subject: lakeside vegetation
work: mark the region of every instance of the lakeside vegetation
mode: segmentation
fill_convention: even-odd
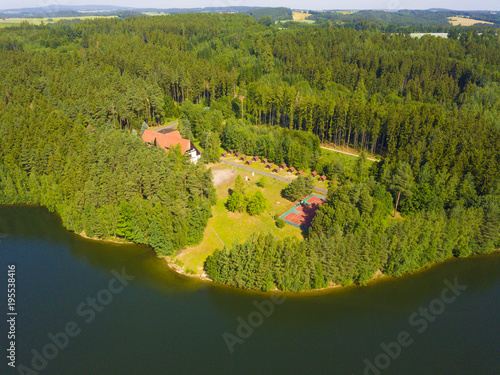
[[[278,24],[240,14],[190,14],[184,15],[101,19],[48,25],[24,25],[0,30],[0,186],[0,203],[39,203],[60,214],[66,228],[96,238],[118,237],[138,243],[147,243],[161,255],[175,255],[180,249],[200,247],[199,255],[183,256],[190,269],[217,247],[204,266],[212,280],[250,289],[306,290],[333,284],[365,283],[378,270],[395,277],[452,256],[486,253],[499,246],[500,210],[500,43],[496,30],[486,25],[480,29],[455,28],[448,39],[391,34],[368,22],[358,30],[351,24],[341,26],[320,22],[316,25]],[[210,170],[203,165],[192,165],[179,149],[168,152],[145,145],[139,137],[146,121],[151,127],[175,118],[181,118],[178,130],[202,148],[202,163],[218,163],[221,147],[307,170],[315,169],[337,183],[329,185],[328,202],[321,207],[305,239],[288,226],[279,230],[270,212],[285,186],[273,182],[272,189],[252,185],[248,201],[260,190],[269,205],[263,210],[230,213],[225,206],[229,187],[216,194]],[[246,239],[214,241],[199,245],[208,232],[211,219],[217,232],[230,220],[240,220]],[[319,148],[323,141],[362,153],[361,157],[344,161]],[[383,156],[378,164],[367,161],[365,151]],[[291,238],[274,238],[274,232],[291,234]],[[264,232],[254,229],[263,224]]]

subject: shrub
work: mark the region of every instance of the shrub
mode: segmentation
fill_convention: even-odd
[[[276,221],[276,226],[281,229],[284,228],[285,225],[285,221],[281,218],[277,218]]]

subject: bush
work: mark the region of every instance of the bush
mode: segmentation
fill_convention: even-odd
[[[281,229],[284,228],[285,225],[285,221],[281,218],[277,218],[276,221],[276,226]]]

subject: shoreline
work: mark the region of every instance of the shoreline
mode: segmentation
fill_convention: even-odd
[[[375,273],[373,277],[366,281],[366,285],[360,285],[353,283],[346,285],[333,284],[319,289],[311,289],[297,292],[293,291],[283,291],[276,288],[268,291],[264,291],[255,289],[246,289],[226,284],[217,283],[208,277],[204,271],[203,274],[191,274],[187,273],[179,266],[171,262],[168,258],[168,256],[159,256],[164,259],[168,267],[178,274],[193,279],[197,279],[203,281],[210,282],[217,286],[226,287],[236,290],[251,292],[255,292],[267,294],[268,293],[286,293],[301,294],[331,291],[335,289],[339,289],[344,290],[348,288],[368,286],[376,282],[390,278],[396,279],[400,277],[411,275],[422,272],[424,272],[432,268],[440,265],[448,261],[471,258],[477,256],[487,256],[495,253],[500,252],[500,249],[495,249],[488,254],[475,254],[464,257],[458,257],[451,256],[442,261],[433,263],[416,270],[409,272],[397,277],[384,274],[379,268]]]
[[[167,256],[160,256],[160,258],[163,258],[167,264],[168,267],[178,274],[189,278],[196,279],[213,283],[214,285],[233,288],[233,289],[238,290],[266,293],[274,293],[278,292],[283,293],[297,293],[316,292],[320,292],[340,288],[344,289],[345,288],[360,287],[363,285],[358,285],[354,283],[347,285],[334,284],[318,289],[311,289],[297,292],[291,291],[283,291],[275,288],[269,291],[263,291],[255,289],[245,289],[237,287],[227,284],[223,284],[217,283],[208,277],[204,271],[203,274],[193,274],[185,272],[182,268],[169,260]],[[379,268],[372,278],[368,280],[366,285],[376,280],[379,280],[391,277],[390,275],[384,275]]]
[[[113,243],[118,244],[126,244],[141,245],[136,243],[128,241],[121,241],[110,239],[102,239],[94,237],[90,237],[86,235],[85,231],[83,231],[80,233],[69,231],[83,238],[91,240],[98,241]],[[117,237],[112,237],[117,239],[119,238]]]

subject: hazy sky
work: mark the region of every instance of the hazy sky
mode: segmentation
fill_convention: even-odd
[[[117,5],[133,7],[176,8],[211,7],[226,6],[283,6],[296,9],[415,9],[444,8],[459,10],[500,10],[500,0],[494,0],[383,0],[352,0],[348,1],[342,0],[186,0],[180,1],[158,0],[13,0],[0,0],[0,9],[5,9],[29,7],[41,7],[53,4],[58,5],[88,5],[92,4],[109,5]]]

